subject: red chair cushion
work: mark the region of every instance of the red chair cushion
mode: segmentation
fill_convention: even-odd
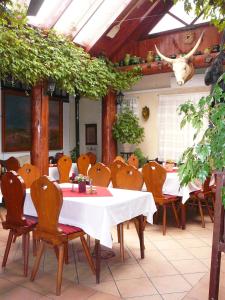
[[[166,199],[167,200],[178,200],[178,196],[174,195],[163,194],[163,195]]]
[[[81,228],[73,226],[61,224],[59,224],[59,228],[61,229],[63,233],[67,235],[79,232],[83,231],[82,230]]]
[[[38,223],[38,218],[37,217],[29,216],[25,216],[26,218],[27,226],[32,226]]]

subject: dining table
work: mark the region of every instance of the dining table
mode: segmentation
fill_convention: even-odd
[[[63,194],[63,203],[59,218],[59,222],[63,224],[76,226],[81,228],[90,236],[95,239],[96,271],[96,282],[100,283],[101,246],[102,245],[111,248],[113,243],[112,234],[113,227],[133,218],[137,217],[139,224],[139,231],[138,235],[140,244],[141,258],[144,258],[144,235],[143,216],[145,216],[147,221],[152,224],[153,222],[153,216],[157,209],[152,194],[148,192],[120,189],[100,187],[94,187],[92,191],[88,190],[83,193],[78,193],[78,188],[76,184],[72,187],[71,183],[59,184]],[[30,189],[26,189],[26,196],[24,206],[24,214],[32,216],[37,216],[30,194]]]

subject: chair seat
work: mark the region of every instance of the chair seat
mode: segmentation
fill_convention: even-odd
[[[61,229],[63,233],[67,235],[83,231],[81,228],[69,225],[59,224],[59,228]]]
[[[196,191],[195,191],[191,193],[190,192],[190,197],[191,199],[195,199],[197,198],[203,200],[204,200],[206,196],[210,195],[212,192],[211,190],[207,191],[198,190]]]
[[[38,223],[38,218],[37,217],[29,216],[25,216],[26,218],[27,226],[29,226],[27,227],[32,226]]]

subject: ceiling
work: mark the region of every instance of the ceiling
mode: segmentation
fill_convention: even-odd
[[[76,43],[84,47],[92,55],[96,56],[103,54],[112,59],[115,54],[124,46],[128,43],[134,43],[139,40],[146,39],[159,21],[165,17],[173,5],[173,0],[97,0],[15,0],[12,1],[29,6],[29,15],[32,10],[37,10],[36,16],[28,16],[29,23],[35,26],[45,28],[53,28],[60,33],[67,35]]]

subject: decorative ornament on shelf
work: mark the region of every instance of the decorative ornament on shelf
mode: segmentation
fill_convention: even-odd
[[[147,121],[149,119],[150,113],[149,107],[145,106],[142,108],[142,116],[145,121]]]
[[[149,63],[150,63],[154,61],[154,52],[150,50],[150,52],[149,50],[146,58],[148,64]]]
[[[184,45],[185,44],[192,44],[194,42],[195,36],[195,32],[191,31],[187,31],[189,32],[186,32],[183,38]]]

